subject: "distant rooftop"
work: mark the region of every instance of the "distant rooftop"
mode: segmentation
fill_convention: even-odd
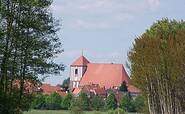
[[[130,80],[122,64],[99,64],[89,63],[91,64],[87,64],[87,70],[84,75],[80,82],[80,86],[87,85],[90,83],[97,84],[101,85],[100,86],[100,87],[111,88],[114,86],[116,87],[116,86],[118,87],[122,85],[120,84],[124,81],[128,84],[127,86],[131,85],[130,84]]]

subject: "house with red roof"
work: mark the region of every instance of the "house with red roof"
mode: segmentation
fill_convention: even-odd
[[[57,92],[60,96],[64,97],[67,93],[68,92],[64,90],[58,86],[53,86],[49,84],[43,83],[40,87],[42,95],[43,94],[50,94],[54,92]]]
[[[116,88],[118,89],[121,85],[122,82],[125,81],[130,92],[136,92],[138,91],[137,88],[132,85],[130,79],[125,70],[123,65],[121,64],[117,64],[109,63],[111,64],[105,63],[90,63],[82,54],[76,61],[71,64],[70,69],[70,88],[74,90],[75,94],[80,93],[80,92],[85,85],[86,89],[90,84],[92,87],[93,83],[94,85],[99,84],[97,85],[101,87],[99,88],[109,89]]]
[[[87,85],[84,85],[81,90],[80,93],[86,93],[90,99],[91,98],[94,96],[99,96],[104,99],[105,98],[107,97],[107,94],[105,89],[104,88],[100,88],[99,84],[91,84]]]

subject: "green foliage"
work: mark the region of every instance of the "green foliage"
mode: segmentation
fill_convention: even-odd
[[[70,82],[70,78],[69,76],[66,80],[65,78],[62,84],[58,84],[56,85],[65,89],[65,91],[68,91]]]
[[[58,37],[56,33],[59,29],[59,21],[54,18],[50,9],[51,3],[52,5],[52,0],[1,0],[0,3],[0,65],[0,113],[5,114],[20,113],[25,110],[29,110],[31,106],[37,86],[38,80],[38,75],[49,74],[58,74],[64,70],[64,65],[59,63],[54,63],[53,60],[56,55],[64,51],[61,48],[61,44]],[[27,87],[26,84],[27,82],[31,83],[33,87]]]
[[[104,105],[104,103],[101,97],[97,96],[94,96],[91,101],[92,107],[93,109],[98,111],[102,109]]]
[[[144,103],[144,98],[143,100],[142,96],[138,96],[134,101],[133,103],[135,108],[137,112],[143,112],[145,104]]]
[[[47,109],[53,109],[51,110],[56,109],[54,110],[58,109],[61,109],[60,105],[62,101],[62,99],[60,95],[58,93],[55,92],[51,93],[51,94],[47,96],[45,100],[46,100],[45,103],[46,101],[46,105]]]
[[[114,114],[125,114],[125,111],[122,109],[121,108],[117,108],[114,112]]]
[[[125,111],[123,109],[119,108],[118,108],[114,110],[110,110],[109,109],[108,114],[125,114]]]
[[[70,81],[70,77],[69,77],[63,81],[62,85],[63,89],[64,87],[66,91],[69,87]]]
[[[119,89],[121,91],[128,92],[128,88],[127,85],[125,81],[123,81]]]
[[[130,63],[131,76],[133,84],[140,90],[141,90],[143,95],[147,100],[150,110],[149,108],[150,113],[182,113],[185,108],[183,107],[185,103],[184,95],[185,93],[184,89],[185,85],[185,67],[184,65],[185,61],[184,56],[185,58],[185,23],[183,20],[181,21],[162,19],[153,24],[141,37],[136,38],[132,49],[129,51],[128,56]]]
[[[115,95],[112,93],[110,93],[107,98],[105,104],[105,109],[108,110],[115,110],[117,107],[117,101]]]
[[[29,110],[31,111],[26,112],[28,111],[23,112],[23,114],[70,114],[71,112],[67,110]],[[97,112],[97,113],[102,114],[107,114],[107,112],[103,112],[91,111],[84,111],[84,114],[93,114]],[[130,114],[130,113],[129,112],[129,114]]]
[[[73,98],[71,102],[70,111],[72,114],[82,114],[85,108],[84,104],[84,100],[80,97],[76,97],[78,98]]]
[[[79,97],[82,99],[84,104],[83,103],[84,107],[85,110],[90,110],[91,108],[90,104],[90,100],[87,95],[86,93],[81,93]]]
[[[69,109],[70,105],[71,105],[71,101],[73,98],[73,97],[69,92],[63,99],[60,105],[62,108],[66,110]]]
[[[124,95],[121,100],[120,103],[120,107],[125,110],[129,112],[135,112],[135,108],[133,102],[133,100],[129,92],[128,94]]]
[[[46,107],[45,96],[46,95],[38,94],[35,96],[35,99],[33,103],[33,106],[31,106],[35,109],[44,109]]]
[[[114,114],[114,110],[108,110],[108,114]]]

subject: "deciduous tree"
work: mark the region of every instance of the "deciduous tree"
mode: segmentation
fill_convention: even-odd
[[[101,97],[97,96],[94,96],[91,101],[92,107],[93,109],[98,111],[102,109],[104,107],[104,103]]]
[[[105,104],[105,109],[108,110],[115,110],[117,107],[117,101],[115,95],[112,93],[110,93],[107,98]]]
[[[129,92],[128,94],[124,95],[121,100],[120,103],[120,107],[126,111],[131,112],[135,112],[135,108],[133,102],[133,100]]]
[[[61,107],[66,110],[69,109],[70,105],[71,105],[71,101],[73,98],[73,96],[69,93],[65,96],[64,97],[61,103]]]
[[[184,95],[185,93],[185,69],[185,39],[185,22],[183,21],[170,20],[166,19],[162,19],[153,24],[144,34],[136,38],[132,49],[128,52],[128,57],[131,64],[131,76],[133,84],[140,90],[147,100],[149,108],[149,112],[152,114],[179,114],[183,112],[185,101]]]
[[[56,34],[59,29],[58,27],[59,25],[58,20],[55,20],[50,9],[50,5],[52,4],[52,0],[1,0],[0,3],[0,113],[3,114],[19,113],[21,111],[30,109],[32,99],[33,99],[35,88],[37,85],[38,75],[58,74],[60,71],[64,70],[64,65],[59,63],[59,64],[54,63],[53,58],[64,50],[61,49],[61,44]],[[32,83],[33,87],[28,89],[25,82]],[[15,86],[17,81],[19,86]],[[30,89],[33,92],[29,92]]]
[[[45,96],[41,94],[37,94],[35,97],[35,99],[33,103],[33,106],[31,106],[35,109],[44,109],[46,106]]]
[[[51,94],[47,96],[45,100],[47,109],[53,110],[60,109],[61,109],[60,103],[61,105],[62,99],[61,97],[58,93],[54,92],[52,93]]]
[[[137,96],[139,97],[136,97],[133,103],[136,111],[139,112],[143,112],[144,111],[145,103],[144,105],[144,100],[142,96]]]
[[[90,110],[91,106],[90,105],[90,101],[86,93],[81,93],[79,97],[82,99],[84,104],[83,103],[84,107],[84,110]]]
[[[69,109],[71,113],[72,114],[82,114],[85,109],[84,104],[84,100],[80,97],[75,97],[77,98],[73,98],[71,102],[71,104],[69,108]]]

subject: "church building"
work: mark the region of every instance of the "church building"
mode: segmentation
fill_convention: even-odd
[[[127,86],[130,86],[131,83],[129,78],[122,64],[117,64],[109,63],[111,64],[105,63],[91,63],[82,55],[73,63],[71,64],[70,69],[70,88],[76,89],[77,88],[83,87],[84,85],[95,84],[99,84],[100,87],[107,89],[111,88],[115,88],[120,87],[122,82],[125,81],[127,84]]]

